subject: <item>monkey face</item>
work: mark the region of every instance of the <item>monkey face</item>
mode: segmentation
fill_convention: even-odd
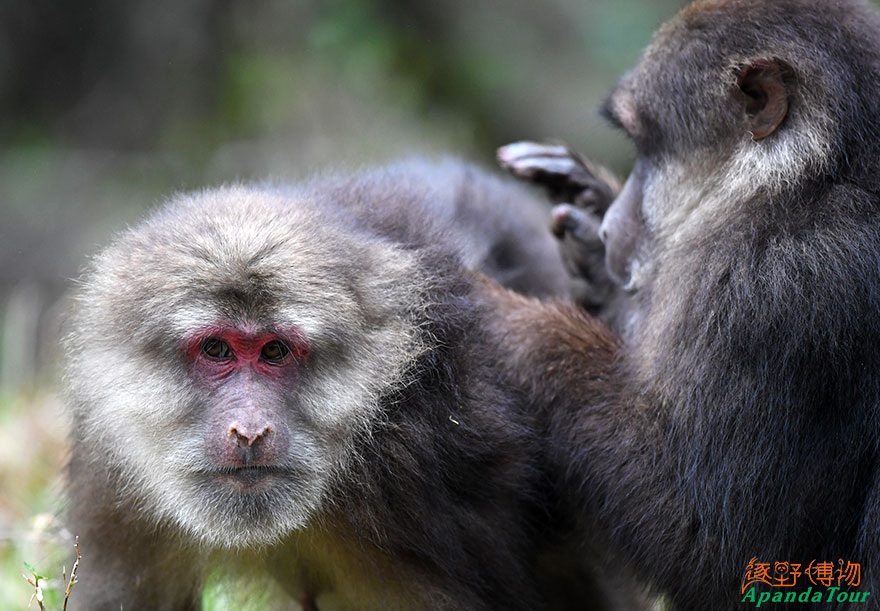
[[[74,332],[68,338],[68,383],[79,446],[99,447],[122,484],[138,498],[139,509],[211,546],[250,546],[274,541],[307,526],[326,510],[332,490],[357,458],[352,451],[353,440],[381,422],[382,397],[407,382],[408,368],[424,349],[407,304],[420,303],[411,293],[423,290],[414,256],[385,243],[369,243],[321,220],[324,213],[307,201],[260,190],[232,187],[179,199],[131,232],[124,234],[96,260],[74,313]]]
[[[228,325],[201,330],[187,340],[186,359],[190,375],[213,404],[224,405],[224,409],[210,410],[211,417],[206,420],[203,427],[204,443],[209,460],[217,467],[213,474],[219,481],[246,491],[260,487],[277,475],[279,459],[289,453],[290,433],[285,416],[284,397],[290,393],[289,387],[297,385],[297,372],[305,362],[309,351],[308,345],[298,332],[254,332]]]
[[[333,450],[322,446],[320,428],[302,416],[303,408],[294,398],[304,381],[310,346],[299,329],[261,329],[254,324],[225,322],[198,329],[185,339],[180,350],[190,385],[202,400],[198,408],[199,418],[192,423],[189,444],[201,450],[187,476],[189,489],[197,490],[240,520],[235,526],[220,524],[210,529],[229,527],[239,529],[258,524],[272,530],[276,506],[302,502],[298,499],[321,498],[320,478],[315,476],[330,468],[322,458]],[[286,525],[285,530],[302,526]]]

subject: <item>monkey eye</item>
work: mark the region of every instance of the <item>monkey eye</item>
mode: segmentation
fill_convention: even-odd
[[[202,345],[202,352],[211,358],[222,359],[228,359],[232,357],[232,351],[227,343],[217,338],[208,338]]]
[[[290,353],[290,349],[285,344],[277,340],[268,342],[264,345],[261,351],[261,357],[267,361],[280,361]]]

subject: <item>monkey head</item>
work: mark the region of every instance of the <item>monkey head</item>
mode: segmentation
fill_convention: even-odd
[[[101,457],[145,511],[154,513],[157,523],[181,529],[195,539],[214,546],[249,547],[271,542],[309,523],[323,507],[329,491],[354,459],[350,441],[378,418],[378,397],[406,383],[407,369],[423,348],[407,305],[418,301],[409,293],[419,290],[420,274],[411,254],[378,241],[368,246],[337,228],[331,233],[321,221],[322,212],[304,200],[295,205],[273,191],[230,187],[179,198],[140,226],[119,236],[93,263],[78,297],[69,336],[66,378],[74,416],[75,447],[89,448],[89,458]],[[392,282],[403,275],[412,282]]]
[[[647,285],[657,270],[653,268],[680,255],[691,258],[694,246],[710,244],[718,230],[754,216],[754,209],[773,198],[799,201],[794,194],[812,179],[842,171],[840,161],[847,139],[857,139],[859,129],[877,130],[853,112],[854,100],[838,91],[840,82],[860,82],[845,59],[869,42],[833,33],[834,22],[813,10],[804,10],[801,2],[724,2],[709,0],[692,5],[659,30],[636,68],[622,78],[604,104],[603,114],[628,134],[639,155],[631,175],[604,218],[600,232],[606,246],[608,271],[618,282],[634,290]],[[815,38],[833,42],[837,48],[824,51],[813,42]],[[866,11],[863,17],[877,19]]]

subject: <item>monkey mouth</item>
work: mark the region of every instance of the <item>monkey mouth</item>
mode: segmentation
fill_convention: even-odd
[[[255,490],[269,485],[280,476],[286,472],[281,468],[269,466],[246,466],[244,467],[223,467],[211,472],[214,479],[219,481],[225,485],[241,490]]]

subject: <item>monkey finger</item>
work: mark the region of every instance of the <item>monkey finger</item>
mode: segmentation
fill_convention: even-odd
[[[523,141],[504,146],[498,149],[497,156],[500,165],[516,177],[544,187],[549,192],[551,200],[558,202],[569,202],[579,207],[592,207],[602,212],[611,204],[620,188],[620,181],[612,172],[601,166],[591,162],[562,144],[547,144]]]
[[[571,175],[579,170],[585,170],[580,163],[564,145],[547,144],[525,141],[521,141],[500,147],[497,151],[497,159],[502,166],[516,176],[528,180],[534,179],[537,175],[554,176],[562,177]]]
[[[562,203],[554,206],[551,212],[550,228],[552,233],[558,238],[562,238],[567,234],[577,241],[593,241],[597,239],[601,220],[598,216],[590,212],[567,203]]]
[[[518,178],[538,184],[548,189],[555,200],[572,201],[584,191],[593,189],[599,181],[587,167],[581,158],[563,145],[547,144],[523,141],[510,144],[497,149],[497,159],[502,167]]]

